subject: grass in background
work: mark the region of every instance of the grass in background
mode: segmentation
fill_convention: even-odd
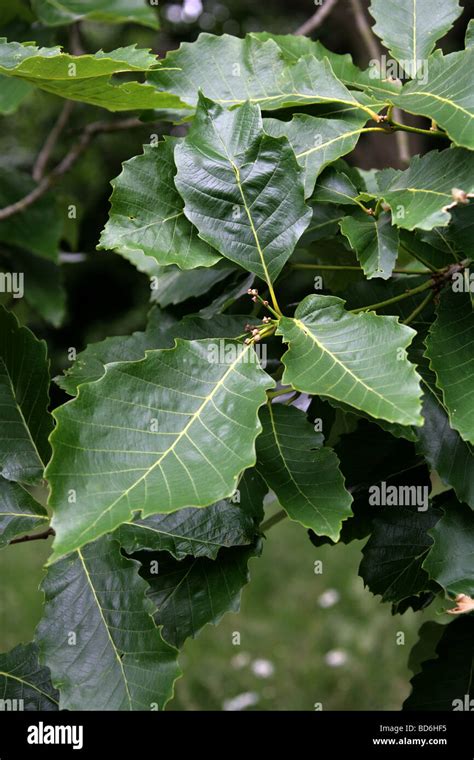
[[[196,639],[187,641],[180,659],[185,676],[177,682],[175,698],[168,707],[174,710],[221,710],[225,701],[245,693],[254,710],[312,710],[319,701],[325,710],[398,710],[409,691],[410,672],[406,665],[411,646],[416,642],[419,625],[437,611],[432,609],[423,614],[409,612],[402,616],[392,616],[390,607],[364,589],[357,572],[363,542],[315,549],[301,527],[287,520],[270,529],[261,559],[251,560],[250,567],[252,582],[244,589],[241,614],[227,614],[218,627],[207,626]],[[48,540],[9,547],[0,552],[1,589],[0,594],[0,651],[6,651],[19,643],[30,641],[41,614],[42,595],[37,589],[42,576],[42,567],[49,552]],[[315,560],[323,561],[323,574],[314,574]],[[240,632],[241,646],[232,645],[233,632]],[[405,633],[405,645],[396,645],[398,632]],[[334,602],[328,607],[320,606],[326,602]]]

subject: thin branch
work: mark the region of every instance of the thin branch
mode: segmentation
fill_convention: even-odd
[[[90,144],[94,137],[99,134],[135,128],[144,124],[137,119],[131,118],[114,122],[96,122],[88,124],[82,132],[78,140],[58,165],[40,181],[36,188],[16,202],[0,210],[0,221],[8,218],[25,210],[40,198],[65,174],[71,169],[82,154]]]
[[[32,541],[46,539],[56,534],[53,528],[50,527],[44,531],[40,533],[26,535],[19,538],[14,539],[9,542],[10,545],[22,543]]]
[[[360,34],[363,39],[371,59],[375,60],[379,60],[380,50],[379,45],[366,18],[365,12],[360,0],[350,0],[356,23],[357,28]]]
[[[85,54],[85,51],[82,44],[81,33],[81,22],[76,22],[70,26],[69,31],[69,42],[71,53],[76,56],[79,56]]]
[[[313,15],[294,32],[295,35],[309,35],[323,23],[323,22],[331,12],[339,0],[324,0],[324,2]]]
[[[418,294],[430,289],[432,289],[437,293],[451,281],[454,274],[463,271],[468,264],[468,260],[451,265],[435,273],[434,276],[419,286],[415,288],[407,290],[405,292],[380,302],[351,310],[351,313],[357,314],[365,311],[379,309],[396,303],[400,301]],[[412,318],[417,316],[418,310],[416,313],[409,316]],[[423,300],[423,307],[427,304]]]
[[[269,399],[273,399],[283,395],[288,395],[293,392],[293,388],[292,386],[288,386],[288,387],[277,389],[279,390],[271,391],[267,391],[267,398]]]
[[[34,165],[32,173],[33,178],[37,183],[43,178],[50,158],[59,138],[67,123],[74,107],[74,101],[67,100],[62,109],[57,120],[39,152]]]
[[[372,304],[366,306],[351,310],[355,314],[372,310],[383,308],[418,294],[437,285],[438,281],[433,278],[415,288],[409,289],[402,293],[380,302]]]
[[[408,325],[416,318],[431,301],[435,294],[435,293],[432,289],[428,294],[418,305],[403,322],[403,324]]]
[[[309,270],[348,271],[355,271],[360,272],[362,271],[360,266],[346,265],[327,265],[307,263],[291,262],[287,266],[294,269]],[[410,275],[431,275],[431,270],[411,270],[400,268],[394,268],[391,273]]]
[[[373,32],[372,28],[367,19],[366,14],[360,0],[351,0],[352,7],[356,22],[357,27],[363,39],[371,59],[374,60],[379,60],[380,56],[380,46],[378,41]],[[400,109],[396,108],[396,114],[398,122],[396,133],[396,141],[399,158],[401,163],[406,166],[410,163],[411,155],[409,137],[406,133],[413,130],[405,127]]]
[[[400,161],[403,165],[407,166],[410,164],[411,156],[409,133],[413,131],[404,124],[402,111],[398,108],[394,108],[393,112],[398,123],[398,128],[396,132],[396,139]]]
[[[288,516],[285,510],[281,510],[269,518],[261,524],[260,529],[263,534],[274,525],[278,523]]]

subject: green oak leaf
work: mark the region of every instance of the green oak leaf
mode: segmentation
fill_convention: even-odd
[[[256,526],[263,511],[263,499],[267,491],[266,486],[255,470],[246,470],[239,483],[235,493],[231,498],[219,501],[205,509],[184,508],[168,515],[154,515],[144,519],[136,518],[131,522],[122,524],[113,535],[129,555],[142,549],[157,552],[167,551],[178,561],[187,556],[215,558],[222,547],[240,546],[251,544],[255,537]]]
[[[204,507],[233,494],[241,472],[255,463],[255,439],[261,429],[257,414],[266,397],[265,390],[274,387],[274,382],[261,368],[252,345],[221,339],[185,341],[178,339],[174,349],[148,351],[142,361],[108,364],[104,375],[96,382],[81,385],[77,397],[55,411],[57,426],[51,437],[53,456],[47,470],[51,491],[50,503],[54,512],[52,523],[56,532],[52,561],[113,530],[139,512],[145,517],[153,514],[173,512],[185,506]],[[75,502],[70,504],[71,488]]]
[[[303,411],[280,404],[270,404],[261,410],[260,415],[263,431],[257,440],[257,470],[275,493],[279,502],[291,519],[319,534],[338,540],[343,520],[351,515],[352,498],[344,486],[344,480],[339,468],[339,460],[333,450],[322,446],[321,438],[307,421]]]
[[[115,83],[111,81],[112,75],[124,72],[137,72],[150,71],[160,65],[155,56],[144,50],[139,49],[134,45],[118,49],[107,53],[100,51],[92,55],[75,56],[62,52],[59,47],[41,48],[31,44],[23,44],[16,42],[7,42],[4,38],[0,38],[0,74],[17,78],[40,89],[64,98],[75,100],[102,107],[112,111],[118,111],[140,109],[159,109],[186,108],[179,98],[169,93],[160,93],[153,86],[134,81]]]
[[[345,210],[333,204],[316,203],[313,205],[311,201],[313,209],[312,219],[308,227],[300,240],[299,246],[304,247],[318,241],[335,237],[338,231],[338,223],[345,215]]]
[[[446,249],[450,252],[453,258],[456,258],[456,253],[464,258],[474,259],[474,204],[472,201],[468,204],[459,206],[453,209],[451,213],[451,222],[448,228],[437,229],[433,231],[441,237]],[[470,282],[470,290],[473,290],[473,279],[471,275]]]
[[[440,521],[429,531],[433,541],[433,545],[422,566],[433,580],[445,589],[446,593],[454,595],[463,594],[474,597],[474,515],[471,509],[453,498],[443,506],[444,514]]]
[[[233,275],[225,284],[220,293],[210,303],[199,310],[198,315],[210,320],[217,315],[220,315],[227,311],[235,302],[244,296],[247,296],[249,289],[253,287],[255,276],[250,273],[245,273],[235,270]]]
[[[442,151],[432,151],[422,156],[414,156],[409,167],[405,171],[389,169],[379,172],[377,178],[380,195],[391,208],[393,225],[409,230],[418,229],[429,230],[439,226],[446,226],[451,220],[449,209],[453,203],[453,188],[460,188],[469,193],[474,191],[474,153],[460,148],[453,148]]]
[[[413,476],[416,480],[406,480],[408,485],[429,485],[429,478],[421,479],[415,471],[421,460],[416,455],[416,451],[413,443],[402,438],[396,438],[390,432],[379,427],[375,420],[358,419],[357,427],[342,435],[335,448],[341,463],[341,469],[351,492],[355,495],[362,492],[366,495],[370,486],[384,481],[393,483],[394,479],[400,478],[397,482],[403,485],[403,478],[409,478]],[[375,517],[381,508],[369,505]],[[368,502],[368,494],[365,501]]]
[[[423,569],[423,562],[433,543],[428,532],[439,520],[442,513],[432,507],[423,512],[399,506],[383,509],[383,515],[374,519],[372,534],[363,550],[363,558],[358,572],[374,595],[381,595],[383,602],[397,602],[414,595],[418,595],[430,588],[429,574]]]
[[[330,203],[344,205],[358,205],[357,200],[359,193],[352,180],[347,174],[334,168],[334,166],[329,166],[321,175],[318,179],[311,201],[317,205],[320,203]]]
[[[235,315],[217,315],[212,319],[189,315],[177,324],[168,314],[159,312],[150,319],[146,329],[124,336],[111,336],[99,342],[90,344],[78,354],[74,362],[64,375],[55,378],[56,384],[71,395],[77,395],[79,384],[97,381],[104,373],[106,364],[121,361],[125,354],[128,361],[142,359],[148,349],[173,348],[175,337],[189,340],[207,338],[236,338],[243,333],[248,317]]]
[[[235,267],[226,260],[222,260],[221,265],[216,267],[200,267],[190,270],[182,270],[175,266],[159,268],[156,275],[156,280],[152,283],[151,296],[151,302],[157,304],[162,308],[184,302],[190,298],[207,294],[216,285],[236,271]]]
[[[21,80],[12,79],[6,76],[0,75],[0,114],[7,115],[14,113],[18,108],[26,97],[32,91],[32,86],[28,83]]]
[[[403,710],[430,711],[449,711],[470,710],[474,696],[472,673],[474,665],[474,618],[471,614],[442,627],[443,631],[436,647],[436,657],[422,662],[421,669],[411,680],[412,692],[403,704]]]
[[[173,345],[172,339],[168,337],[168,332],[175,322],[164,314],[161,323],[142,331],[137,331],[129,335],[113,336],[108,337],[101,341],[89,344],[84,350],[78,353],[72,365],[61,375],[54,378],[57,385],[71,396],[77,395],[79,384],[97,381],[104,373],[106,364],[121,361],[125,355],[129,361],[137,360],[144,357],[146,350],[169,347]]]
[[[138,575],[139,563],[121,556],[118,542],[105,537],[72,554],[49,568],[42,584],[45,597],[44,615],[36,631],[36,638],[40,651],[40,658],[51,670],[53,684],[60,690],[60,709],[81,710],[86,705],[89,710],[162,710],[173,694],[173,685],[180,673],[177,663],[177,652],[164,641],[153,621],[154,606],[146,596],[147,585]],[[76,636],[71,646],[71,632]]]
[[[421,594],[406,598],[400,601],[392,604],[392,616],[397,614],[402,615],[408,610],[412,610],[413,612],[422,611],[431,605],[435,601],[437,588],[433,583],[433,590],[431,591],[422,592]]]
[[[382,213],[378,218],[368,215],[361,211],[351,216],[345,217],[340,223],[341,232],[348,240],[367,278],[378,277],[385,280],[390,278],[398,256],[398,230],[391,222],[391,215]]]
[[[474,318],[469,293],[455,293],[450,289],[445,289],[441,296],[437,311],[437,317],[430,329],[426,342],[426,355],[437,378],[437,385],[442,392],[444,404],[449,416],[451,425],[468,444],[474,444],[474,405],[472,401],[474,394],[474,383],[473,378],[474,358],[471,347],[474,340]]]
[[[398,438],[403,438],[409,441],[416,442],[417,440],[416,428],[391,422],[381,419],[376,419],[366,412],[359,410],[355,411],[352,407],[342,402],[328,397],[327,401],[335,410],[339,410],[345,415],[351,415],[352,417],[365,419],[371,422],[375,422],[380,428],[388,432],[392,435]]]
[[[373,423],[359,419],[357,428],[341,434],[335,448],[340,461],[340,467],[346,482],[346,486],[354,498],[352,506],[354,516],[343,522],[340,540],[344,544],[367,537],[372,532],[374,520],[383,516],[385,510],[392,511],[394,507],[382,507],[370,503],[370,487],[376,485],[383,489],[392,486],[410,487],[411,491],[420,487],[431,489],[430,473],[426,465],[420,462],[413,444],[401,438],[396,438]],[[310,532],[311,541],[316,545],[334,542],[316,536]]]
[[[6,547],[11,540],[24,533],[47,526],[49,520],[46,510],[21,486],[0,477],[0,548]]]
[[[165,554],[145,553],[139,556],[142,563],[141,575],[145,578],[150,587],[148,594],[157,609],[154,618],[156,624],[162,626],[162,636],[172,645],[180,648],[188,637],[194,638],[206,624],[217,625],[226,612],[237,612],[240,607],[240,598],[242,589],[250,580],[248,563],[251,558],[261,556],[262,544],[260,539],[250,546],[227,548],[221,549],[215,559],[189,557],[178,562]],[[154,572],[153,561],[158,562],[158,573]]]
[[[371,313],[352,314],[344,309],[344,301],[334,296],[310,295],[300,303],[293,318],[282,317],[276,334],[282,335],[289,348],[282,358],[285,368],[283,383],[291,385],[302,392],[325,396],[341,401],[374,417],[406,425],[422,425],[419,378],[414,367],[407,359],[405,351],[415,334],[412,328],[399,324],[396,317],[381,316]]]
[[[419,442],[418,448],[426,460],[439,475],[444,483],[454,489],[459,499],[467,503],[474,509],[474,450],[471,444],[464,442],[459,434],[451,428],[448,417],[433,378],[433,382],[428,388],[422,381],[422,386],[425,393],[423,400],[422,415],[424,419],[424,425],[416,429]]]
[[[242,39],[225,34],[217,36],[202,32],[194,43],[183,42],[178,49],[167,53],[162,68],[149,74],[148,81],[161,91],[172,93],[193,108],[197,105],[199,92],[216,103],[226,107],[240,105],[248,101],[261,106],[262,110],[272,110],[300,105],[323,104],[336,104],[349,111],[366,111],[367,119],[374,116],[374,110],[359,101],[335,75],[327,56],[319,60],[313,55],[305,55],[296,61],[289,61],[280,48],[272,39],[262,41],[254,35],[248,35]],[[374,109],[379,104],[373,102]]]
[[[53,422],[48,410],[49,364],[45,342],[38,340],[28,328],[20,326],[15,315],[0,306],[0,429],[0,475],[8,480],[27,483],[38,483],[43,475],[44,464],[48,461],[50,451],[48,438]]]
[[[434,10],[432,0],[371,0],[369,11],[377,23],[372,27],[374,32],[378,35],[391,55],[400,63],[408,76],[413,77],[422,69],[428,57],[433,50],[438,39],[444,36],[451,28],[454,22],[461,14],[463,10],[456,0],[446,0]]]
[[[436,387],[436,377],[434,373],[429,367],[429,361],[423,354],[425,348],[420,331],[410,351],[410,358],[416,362],[424,393],[422,411],[424,425],[415,429],[416,437],[418,441],[418,449],[432,469],[436,471],[446,485],[453,488],[459,500],[468,504],[474,509],[474,450],[472,446],[464,441],[456,431],[451,428],[447,411],[444,405],[441,391]]]
[[[352,151],[355,147],[364,128],[368,116],[363,112],[357,112],[342,119],[333,119],[321,118],[303,114],[297,114],[288,122],[270,118],[264,119],[263,125],[266,132],[274,137],[286,136],[295,153],[298,162],[304,171],[305,194],[307,198],[312,194],[317,177],[330,163]]]
[[[178,171],[174,182],[185,202],[184,211],[187,217],[198,229],[200,236],[225,256],[263,279],[270,285],[278,275],[291,254],[299,238],[309,224],[312,211],[305,205],[301,172],[289,143],[285,138],[274,138],[264,133],[259,107],[247,103],[239,108],[229,111],[201,96],[195,119],[187,137],[174,151]]]
[[[471,79],[471,73],[474,66],[474,48],[443,56],[440,51],[428,59],[428,77],[424,80],[416,79],[404,85],[400,93],[390,99],[393,103],[408,112],[429,117],[443,128],[456,145],[474,150],[474,97]]]
[[[308,37],[300,35],[277,35],[266,32],[251,33],[251,37],[261,41],[272,40],[278,45],[287,60],[292,63],[297,63],[301,57],[311,55],[321,61],[327,58],[337,78],[348,87],[359,89],[381,98],[399,91],[400,84],[386,78],[380,68],[374,65],[363,71],[353,63],[352,55],[335,53],[327,48],[318,40],[313,40]]]
[[[58,26],[76,23],[81,20],[86,20],[114,24],[131,22],[155,29],[159,28],[158,16],[145,0],[32,0],[32,7],[42,24],[50,26]]]
[[[192,269],[196,267],[210,267],[220,259],[218,253],[198,237],[198,232],[184,215],[184,203],[174,185],[176,170],[174,155],[177,139],[168,138],[154,147],[145,145],[143,154],[124,162],[122,172],[112,183],[111,208],[108,221],[102,233],[98,248],[114,250],[133,262],[132,254],[137,251],[150,258],[152,263],[161,265],[176,264],[182,269]]]
[[[38,658],[38,647],[33,643],[19,645],[9,652],[0,654],[0,693],[7,704],[10,699],[16,706],[9,709],[14,709],[37,712],[39,711],[50,712],[59,710],[59,695],[52,684],[49,669],[41,665]],[[2,709],[7,710],[8,706]]]
[[[433,267],[440,269],[452,264],[456,258],[452,251],[440,249],[441,245],[446,245],[442,241],[447,239],[447,231],[450,227],[457,211],[455,208],[451,210],[451,221],[447,227],[437,227],[429,231],[420,230],[410,231],[403,229],[399,229],[400,250],[399,252],[402,259],[406,261],[410,268],[415,268],[415,263],[406,255],[408,254],[419,261],[420,265],[425,265],[426,268],[433,269]],[[413,301],[413,298],[407,298],[407,304]],[[426,240],[427,236],[429,236],[429,240]],[[433,244],[436,240],[436,246]],[[417,297],[419,300],[419,293]]]
[[[466,48],[470,48],[474,47],[474,19],[470,19],[466,30],[465,42],[465,46]]]

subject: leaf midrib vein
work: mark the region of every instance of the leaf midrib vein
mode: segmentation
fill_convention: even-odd
[[[141,482],[145,480],[155,468],[160,467],[161,463],[165,457],[174,452],[176,446],[187,433],[196,420],[200,418],[202,412],[210,401],[211,403],[215,394],[221,387],[229,375],[234,371],[235,367],[240,361],[244,353],[250,348],[250,344],[242,347],[242,350],[231,364],[224,374],[217,382],[209,395],[205,397],[204,401],[196,411],[191,416],[189,420],[183,429],[177,436],[170,447],[162,453],[158,460],[150,467],[146,470],[142,476],[120,494],[109,506],[98,515],[95,521],[89,525],[78,535],[78,541],[95,526],[121,499],[125,497]]]
[[[129,709],[132,710],[132,700],[128,685],[128,682],[125,673],[122,660],[115,645],[115,643],[112,637],[99,600],[96,593],[91,577],[88,570],[82,553],[79,548],[77,552],[80,560],[88,583],[90,587],[102,621],[108,637],[112,646],[113,651],[119,665],[122,675],[129,704]]]
[[[322,351],[328,355],[343,369],[344,373],[348,374],[355,380],[358,385],[362,385],[368,393],[373,394],[380,398],[385,403],[387,403],[406,417],[406,413],[394,403],[385,397],[376,390],[367,385],[363,380],[356,375],[339,360],[338,357],[323,345],[301,320],[294,318],[295,323],[303,333],[309,337]]]

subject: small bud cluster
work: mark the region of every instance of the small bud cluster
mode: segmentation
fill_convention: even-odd
[[[252,325],[248,323],[245,326],[244,330],[251,333],[251,337],[245,339],[246,345],[260,341],[267,334],[266,332],[262,333],[261,331],[264,326],[271,325],[272,319],[268,316],[264,316],[262,319],[262,325]],[[248,288],[247,294],[252,297],[252,301],[256,302],[260,301],[264,306],[268,306],[269,302],[260,298],[257,289],[253,288]]]

